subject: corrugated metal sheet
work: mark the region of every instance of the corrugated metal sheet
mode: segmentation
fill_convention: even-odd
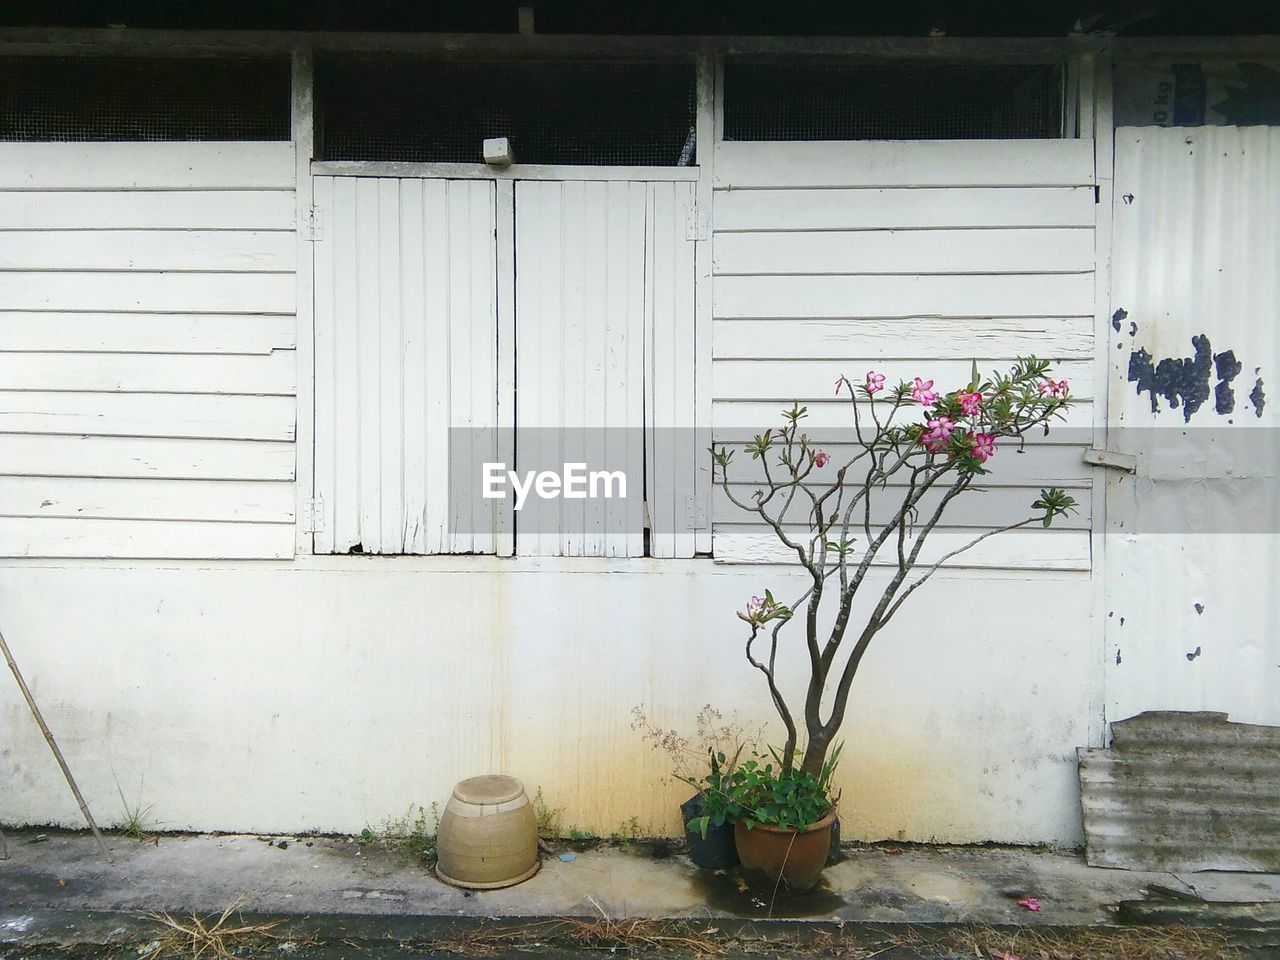
[[[1236,720],[1280,724],[1280,601],[1273,586],[1280,582],[1280,446],[1274,402],[1280,383],[1280,127],[1153,128],[1118,128],[1116,153],[1108,440],[1110,449],[1137,455],[1137,475],[1113,473],[1108,477],[1106,565],[1109,720],[1151,709],[1228,711]]]
[[[1087,862],[1095,866],[1168,871],[1233,870],[1280,872],[1280,783],[1280,728],[1229,722],[1223,713],[1148,712],[1113,725],[1113,748],[1079,750]]]

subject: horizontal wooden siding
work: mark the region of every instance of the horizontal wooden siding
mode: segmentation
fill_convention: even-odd
[[[1081,402],[1056,436],[1034,438],[1026,453],[1000,449],[979,492],[951,509],[923,555],[941,554],[973,538],[988,521],[1021,519],[1045,482],[1064,485],[1082,503],[1082,512],[1051,530],[1018,531],[988,541],[954,564],[994,568],[1089,569],[1089,473],[1081,458],[1091,423],[1094,292],[1094,203],[1092,142],[1081,140],[824,143],[726,142],[718,144],[715,162],[714,246],[713,423],[717,441],[732,445],[779,421],[779,411],[796,399],[808,405],[810,429],[841,427],[848,410],[832,393],[837,376],[861,377],[872,368],[894,380],[920,375],[947,389],[967,382],[972,359],[985,370],[1006,367],[1020,354],[1051,358]],[[791,561],[772,534],[717,494],[713,513],[715,556],[727,562]],[[732,468],[745,498],[764,480],[759,468],[740,456]]]
[[[212,558],[285,558],[293,556],[295,504],[295,160],[290,143],[11,143],[0,145],[0,556]]]

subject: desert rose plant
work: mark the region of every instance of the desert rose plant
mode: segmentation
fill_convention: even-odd
[[[828,751],[843,722],[853,680],[870,643],[891,621],[906,600],[948,562],[992,536],[1032,524],[1050,526],[1054,519],[1073,510],[1077,503],[1061,489],[1044,489],[1026,515],[985,531],[928,563],[920,563],[922,550],[952,501],[968,491],[1002,447],[1022,444],[1028,432],[1047,430],[1072,402],[1066,380],[1053,380],[1047,360],[1021,358],[1008,372],[981,379],[975,362],[971,382],[946,394],[921,377],[890,387],[882,374],[870,370],[857,382],[841,376],[835,383],[836,396],[848,400],[850,456],[838,465],[802,428],[808,409],[797,404],[783,412],[782,427],[756,435],[744,449],[763,469],[764,483],[746,499],[734,491],[730,478],[734,450],[712,446],[715,480],[733,504],[763,521],[806,573],[804,590],[791,603],[780,603],[769,589],[752,598],[737,615],[749,625],[745,657],[763,675],[787,736],[778,758],[784,772],[795,767],[801,731],[777,680],[777,656],[782,632],[798,622],[808,654],[809,675],[802,717],[805,748],[798,769],[815,779],[822,777]],[[853,604],[878,557],[888,568],[888,582],[874,584],[871,613],[852,624]],[[834,611],[831,628],[820,627],[820,612]],[[829,705],[825,702],[829,682],[835,682]]]

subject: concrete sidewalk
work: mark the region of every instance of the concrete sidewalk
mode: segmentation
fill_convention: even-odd
[[[770,911],[751,890],[742,890],[735,876],[700,871],[666,841],[644,841],[544,856],[541,872],[527,882],[504,890],[466,893],[437,881],[426,864],[401,851],[341,838],[170,835],[149,843],[110,836],[111,862],[105,862],[88,833],[9,833],[10,859],[0,862],[0,903],[10,913],[27,909],[120,910],[219,910],[241,897],[247,910],[265,913],[480,917],[501,916],[724,917],[767,918]],[[1280,875],[1215,873],[1186,874],[1142,873],[1088,867],[1076,852],[1021,848],[900,846],[847,846],[845,861],[828,868],[819,891],[774,903],[772,918],[815,918],[878,922],[1092,925],[1113,920],[1117,902],[1142,898],[1153,891],[1221,901],[1280,901]],[[1042,909],[1036,914],[1016,903],[1027,896],[1037,898]]]
[[[217,913],[236,901],[253,914],[431,919],[455,923],[469,919],[569,917],[812,920],[838,923],[1087,926],[1114,923],[1119,902],[1154,897],[1280,903],[1280,877],[1272,875],[1136,873],[1087,867],[1076,852],[989,847],[850,846],[845,861],[827,869],[821,888],[807,897],[780,899],[770,904],[731,873],[717,875],[696,868],[666,840],[546,854],[540,872],[527,882],[505,890],[470,893],[437,882],[427,865],[404,852],[335,837],[161,836],[154,843],[111,837],[112,862],[105,861],[87,833],[8,834],[10,859],[0,862],[0,942],[29,942],[42,934],[57,939],[60,917],[140,917],[155,911]],[[1034,913],[1016,901],[1034,896],[1042,908]],[[82,934],[94,924],[75,921]]]

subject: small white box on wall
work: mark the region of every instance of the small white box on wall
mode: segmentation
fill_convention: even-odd
[[[512,156],[509,138],[501,137],[485,139],[483,143],[483,155],[485,163],[496,166],[509,166],[512,162]]]

